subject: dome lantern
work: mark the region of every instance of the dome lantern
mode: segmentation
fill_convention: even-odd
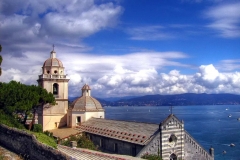
[[[73,102],[71,106],[72,106],[72,110],[75,111],[101,111],[103,110],[102,106],[99,101],[92,97],[91,96],[90,92],[91,90],[89,86],[90,85],[85,84],[82,88],[82,96],[77,99]]]
[[[91,89],[89,85],[85,84],[82,88],[82,96],[91,96]]]

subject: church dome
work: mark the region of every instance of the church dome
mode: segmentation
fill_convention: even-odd
[[[49,54],[51,54],[50,57],[51,58],[49,58],[44,62],[43,67],[55,66],[56,67],[63,67],[63,66],[62,62],[58,59],[56,57],[56,52],[54,50]]]
[[[61,61],[59,59],[55,58],[50,58],[48,59],[44,62],[43,67],[50,66],[63,67],[63,65]]]
[[[94,111],[103,110],[102,106],[99,101],[92,97],[91,96],[91,90],[89,85],[85,84],[82,88],[82,96],[76,99],[71,105],[72,111]]]
[[[102,106],[99,101],[94,98],[90,96],[83,96],[79,98],[74,101],[71,106],[72,106],[72,111],[90,111],[103,110]]]

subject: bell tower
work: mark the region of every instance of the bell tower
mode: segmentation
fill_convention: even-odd
[[[64,68],[62,62],[58,59],[56,57],[56,52],[54,51],[54,47],[53,45],[53,49],[50,53],[50,58],[47,59],[44,63],[42,69],[42,73],[39,77],[37,81],[39,86],[43,87],[44,88],[49,92],[53,93],[54,96],[56,101],[56,105],[52,106],[50,105],[46,105],[41,108],[38,113],[38,120],[39,124],[42,124],[43,130],[43,131],[48,130],[50,130],[65,126],[67,125],[67,119],[66,115],[68,107],[68,82],[69,80],[64,72]]]

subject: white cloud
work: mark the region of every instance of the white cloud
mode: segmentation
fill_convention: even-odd
[[[165,27],[161,26],[140,26],[142,27],[137,27],[129,28],[125,31],[131,36],[130,39],[135,40],[162,40],[171,39],[175,37],[175,36],[171,35],[173,34],[167,33],[165,31]]]
[[[225,71],[235,71],[233,70],[237,71],[235,70],[240,70],[240,59],[230,59],[226,60],[222,60],[217,66],[219,68],[220,68]]]
[[[69,96],[80,96],[82,86],[87,83],[91,86],[93,96],[98,97],[121,96],[155,94],[169,94],[192,93],[229,93],[240,94],[240,72],[221,72],[216,69],[214,65],[201,65],[196,73],[187,75],[180,72],[178,67],[192,67],[176,62],[182,58],[188,58],[185,54],[177,52],[141,52],[122,55],[107,55],[95,56],[86,54],[65,53],[57,52],[57,57],[62,61],[65,68],[65,72],[70,79],[69,84]],[[49,56],[49,54],[42,54],[45,56],[38,56],[41,54],[37,53],[32,53],[30,58],[24,53],[22,57],[12,57],[5,58],[2,65],[3,69],[3,75],[0,77],[2,81],[7,82],[13,79],[28,84],[36,83],[37,78],[41,71],[41,67],[44,62]],[[164,73],[163,69],[168,65],[175,68],[168,73]],[[15,63],[14,67],[10,64]]]
[[[20,54],[26,49],[33,51],[47,51],[49,48],[49,44],[56,43],[59,47],[71,50],[83,51],[91,49],[91,48],[82,43],[80,40],[102,30],[113,27],[118,23],[118,18],[123,11],[123,8],[115,2],[109,2],[105,1],[96,3],[94,0],[79,0],[71,1],[63,0],[59,1],[55,0],[42,0],[40,4],[38,0],[27,0],[15,2],[14,0],[4,0],[0,2],[0,31],[1,29],[0,42],[6,52],[2,52],[3,55],[7,53],[10,54],[14,53],[15,55]]]
[[[220,33],[220,36],[227,38],[233,38],[240,37],[240,11],[239,13],[240,8],[240,4],[239,2],[235,2],[235,3],[226,4],[222,4],[212,8],[208,10],[205,14],[206,17],[212,20],[212,21],[207,27],[214,29]]]

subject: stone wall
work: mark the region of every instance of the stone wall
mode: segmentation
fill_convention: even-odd
[[[154,134],[155,137],[147,144],[149,145],[147,145],[138,153],[136,157],[141,157],[146,154],[159,155],[160,155],[160,133],[159,131]]]
[[[187,159],[191,160],[189,159],[193,160],[195,159],[208,160],[214,160],[214,155],[212,156],[201,146],[196,141],[195,139],[194,141],[194,138],[190,136],[190,134],[185,131],[184,142],[185,140],[185,147],[184,145],[185,154],[184,159],[189,160]]]
[[[36,140],[35,136],[32,135],[24,131],[13,128],[8,127],[4,125],[0,124],[0,145],[1,145],[14,152],[22,156],[26,159],[43,160],[43,159],[52,160],[67,160],[71,159],[70,157],[66,155],[55,149],[40,143]]]

